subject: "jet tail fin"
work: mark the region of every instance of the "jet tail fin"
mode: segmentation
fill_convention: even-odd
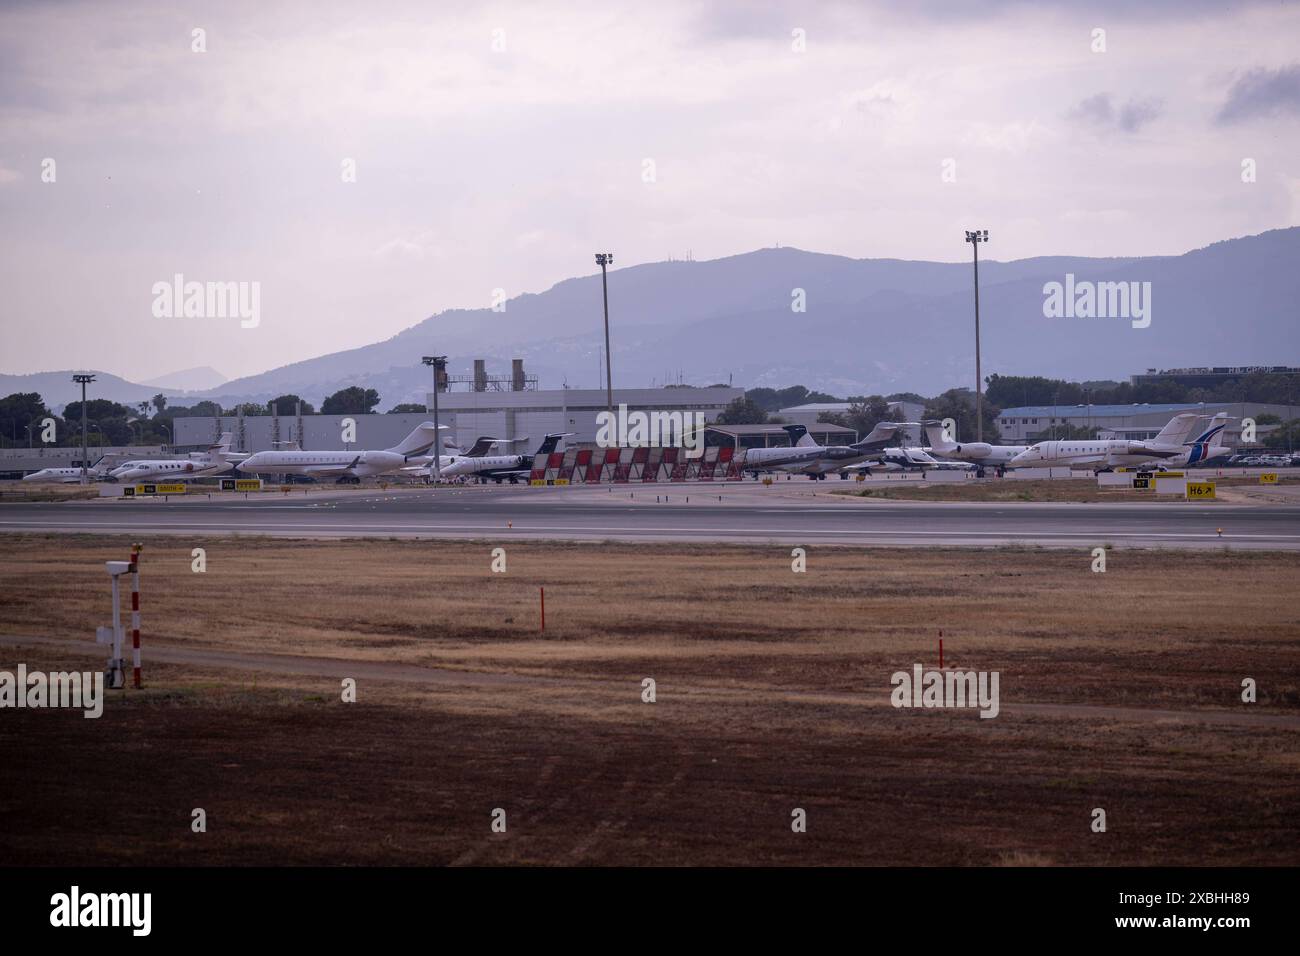
[[[1217,455],[1223,447],[1223,438],[1229,416],[1223,411],[1214,416],[1207,428],[1198,435],[1195,440],[1184,443],[1189,449],[1187,456],[1189,465],[1196,464]]]
[[[387,451],[409,457],[422,454],[434,445],[439,431],[448,427],[444,425],[435,426],[430,422],[426,421],[418,426],[405,438]]]
[[[928,420],[921,423],[930,447],[935,450],[946,451],[957,448],[956,443],[945,435],[942,420]]]
[[[552,433],[545,436],[535,455],[549,454],[555,451],[560,438],[571,436],[576,433]]]
[[[1209,444],[1221,444],[1222,434],[1225,428],[1229,417],[1226,412],[1220,412],[1213,417],[1207,428],[1191,441],[1184,443],[1188,445]]]
[[[472,447],[464,453],[464,457],[484,457],[493,446],[497,444],[506,444],[525,441],[527,437],[512,439],[501,439],[488,436],[480,436],[476,440]]]
[[[790,443],[792,447],[804,447],[815,446],[816,442],[808,432],[807,427],[802,424],[789,424],[781,426],[789,436]]]
[[[851,447],[862,450],[878,450],[884,447],[895,438],[904,423],[884,422],[878,422],[869,434]]]
[[[1196,413],[1181,413],[1174,416],[1170,420],[1152,440],[1152,444],[1164,446],[1182,446],[1197,420],[1200,416]]]

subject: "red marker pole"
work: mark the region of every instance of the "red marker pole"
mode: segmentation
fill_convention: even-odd
[[[545,610],[544,587],[540,588],[541,622],[541,631],[544,632],[545,628]]]
[[[130,569],[132,573],[132,635],[133,657],[133,684],[136,689],[140,689],[142,685],[141,672],[140,627],[139,564],[141,545],[137,544],[132,546]]]

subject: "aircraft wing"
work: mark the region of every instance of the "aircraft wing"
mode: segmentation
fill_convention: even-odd
[[[361,456],[357,455],[352,462],[346,465],[318,465],[305,467],[302,473],[313,477],[341,476],[351,474],[353,469],[359,464]]]

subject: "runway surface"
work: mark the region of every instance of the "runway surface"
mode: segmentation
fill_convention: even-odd
[[[1300,507],[1274,504],[1182,503],[930,503],[837,499],[823,493],[777,494],[754,485],[673,487],[553,488],[474,487],[250,496],[0,504],[0,533],[31,532],[116,534],[247,535],[312,538],[387,537],[657,541],[903,546],[989,546],[1011,544],[1053,547],[1127,547],[1300,549]]]

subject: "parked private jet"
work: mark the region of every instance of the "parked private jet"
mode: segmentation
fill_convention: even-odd
[[[197,478],[221,474],[229,470],[240,456],[228,453],[233,434],[228,431],[222,433],[217,443],[209,446],[205,451],[191,453],[185,458],[128,461],[112,470],[109,475],[120,482],[159,481],[187,481]]]
[[[560,439],[574,433],[548,433],[534,455],[503,455],[471,457],[467,455],[443,467],[441,473],[444,478],[465,476],[485,481],[490,479],[499,484],[506,480],[515,485],[520,479],[528,479],[535,456],[553,453]],[[504,443],[504,440],[480,438],[478,442]],[[521,441],[526,439],[514,439],[513,441]]]
[[[1086,466],[1097,472],[1124,466],[1132,466],[1181,458],[1187,454],[1184,443],[1199,415],[1195,413],[1180,413],[1172,418],[1153,439],[1142,441],[1119,439],[1096,439],[1038,442],[1010,460],[1008,467]]]
[[[983,470],[987,467],[996,468],[999,476],[1015,457],[1027,451],[1030,446],[1020,445],[997,445],[981,442],[955,442],[945,438],[941,421],[931,420],[923,423],[927,439],[930,444],[929,453],[937,458],[953,461],[968,462],[976,466],[978,475],[983,478]]]
[[[83,470],[79,467],[51,467],[23,476],[22,481],[68,483],[80,483]],[[87,476],[89,480],[99,480],[105,477],[106,473],[99,466],[98,461],[87,469]]]
[[[880,461],[889,442],[894,439],[904,423],[881,422],[860,442],[845,446],[820,446],[807,433],[806,425],[796,424],[782,426],[790,437],[790,447],[756,448],[746,450],[744,470],[753,473],[776,470],[804,474],[813,479],[824,479],[827,473],[870,460]]]
[[[481,435],[468,451],[462,451],[457,447],[449,444],[445,448],[446,453],[439,458],[439,474],[445,476],[448,467],[458,461],[467,458],[483,458],[495,444],[509,444],[526,440],[526,438],[510,439],[499,439]],[[433,455],[423,455],[411,458],[409,465],[400,470],[420,478],[430,479],[434,478]]]
[[[394,447],[382,450],[341,451],[269,450],[255,453],[237,465],[238,470],[247,473],[291,474],[320,478],[334,477],[341,483],[358,483],[362,477],[370,477],[398,470],[434,445],[438,430],[448,427],[424,422]]]

